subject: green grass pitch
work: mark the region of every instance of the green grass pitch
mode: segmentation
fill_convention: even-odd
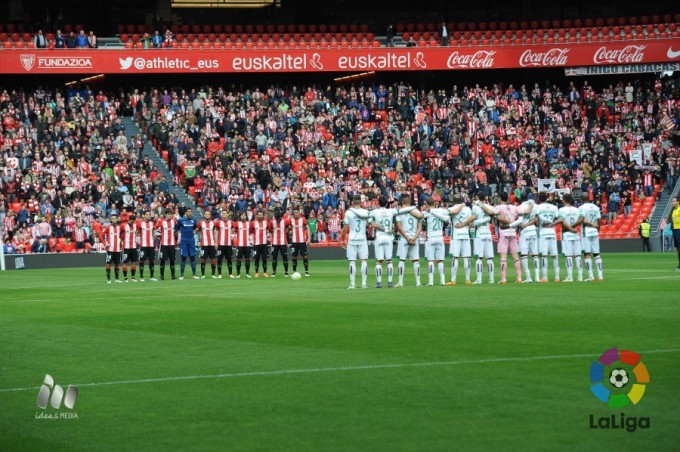
[[[442,451],[527,450],[677,450],[680,438],[680,273],[675,272],[675,254],[605,254],[605,281],[596,283],[460,286],[452,287],[414,288],[411,264],[407,264],[406,288],[348,291],[347,262],[311,262],[312,277],[295,282],[288,279],[190,280],[106,285],[104,269],[32,270],[0,273],[0,451],[287,450],[291,451],[404,450]],[[652,378],[639,405],[620,409],[609,408],[590,393],[590,364],[611,346],[638,351]],[[36,399],[45,374],[51,374],[58,385],[78,385],[79,394],[74,409],[38,409]],[[635,431],[590,429],[589,418],[624,414],[628,417],[650,417],[650,428]],[[76,412],[78,419],[36,419],[40,414]],[[369,262],[369,283],[374,284],[373,262]]]

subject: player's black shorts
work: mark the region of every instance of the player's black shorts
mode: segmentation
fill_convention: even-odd
[[[680,229],[674,229],[673,232],[674,241],[675,247],[680,249]]]
[[[217,249],[213,246],[203,246],[201,249],[201,258],[204,259],[215,259],[217,254]]]
[[[219,246],[217,250],[217,258],[221,260],[226,258],[228,260],[226,261],[231,261],[233,256],[233,253],[232,246]]]
[[[273,259],[277,259],[279,252],[283,257],[287,258],[287,246],[285,245],[273,245],[272,248],[272,257]]]
[[[171,263],[175,262],[176,251],[175,250],[175,246],[171,245],[162,245],[160,248],[159,256],[159,260],[163,262],[167,259],[169,259]]]
[[[308,253],[307,244],[304,242],[300,243],[293,243],[292,246],[292,251],[291,255],[296,258],[300,253],[304,258],[304,256],[308,256]]]
[[[148,260],[152,263],[155,259],[155,248],[153,247],[143,247],[140,249],[140,253],[139,257],[140,261]]]
[[[242,258],[250,258],[252,254],[252,247],[243,247],[239,246],[238,248],[237,246],[237,258],[241,259]]]
[[[139,260],[138,257],[138,250],[136,249],[124,249],[123,254],[123,262],[126,263],[132,262],[136,262]]]
[[[121,263],[122,252],[113,252],[107,251],[106,254],[106,264],[110,265],[111,264],[117,265]]]
[[[269,249],[268,245],[255,245],[253,248],[255,257],[264,258],[268,257],[268,253]]]

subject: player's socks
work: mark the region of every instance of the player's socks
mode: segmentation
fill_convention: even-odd
[[[120,271],[119,270],[119,266],[116,265],[114,268],[115,279],[118,280],[119,278]]]
[[[576,256],[575,257],[575,267],[577,272],[577,276],[579,280],[582,280],[582,260],[580,255]]]
[[[152,261],[149,265],[150,278],[154,279],[154,274],[155,266],[153,262]]]
[[[216,261],[217,260],[213,259],[211,261],[211,275],[215,276],[214,275],[216,274]]]
[[[483,263],[481,258],[477,258],[479,259],[476,259],[476,281],[480,282],[481,284],[482,280]]]
[[[107,280],[110,281],[111,279],[111,268],[109,264],[107,264],[106,267],[106,272]]]
[[[500,263],[501,265],[501,279],[502,281],[506,281],[507,271],[507,259],[501,259]]]
[[[218,275],[222,276],[222,262],[220,261],[218,261],[217,268]]]
[[[241,269],[241,265],[242,263],[241,259],[237,259],[236,268],[236,275],[239,276],[240,276]]]
[[[599,255],[595,257],[595,262],[598,275],[599,280],[600,279],[603,279],[603,269],[601,255],[600,257]]]
[[[246,258],[245,263],[246,275],[249,275],[250,269],[250,259],[248,258]]]
[[[309,270],[309,264],[308,257],[304,256],[306,257],[303,257],[303,262],[306,274]]]
[[[565,262],[567,270],[567,279],[573,279],[573,257],[569,256],[566,257],[566,262]]]
[[[414,261],[413,264],[414,273],[415,275],[416,285],[420,285],[421,284],[420,275],[420,265],[419,261]]]
[[[443,261],[439,261],[438,264],[438,268],[440,279],[440,284],[445,284],[446,280],[445,271],[445,267]]]
[[[428,261],[428,283],[429,285],[433,285],[434,279],[434,264],[432,261]]]
[[[273,273],[271,274],[275,275],[277,271],[277,264],[278,260],[276,259],[272,261],[272,269]]]
[[[393,279],[393,265],[391,261],[389,261],[387,265],[388,275],[388,283],[392,283]]]
[[[263,258],[262,262],[263,272],[266,276],[267,272],[267,260]]]
[[[171,275],[172,279],[175,279],[175,265],[173,264],[170,265]]]
[[[592,261],[590,257],[584,259],[585,261],[585,265],[588,277],[588,279],[593,279],[594,275],[593,277]]]
[[[183,258],[180,265],[180,276],[183,277],[184,275],[186,265],[186,261],[185,258]]]
[[[140,274],[140,278],[143,279],[144,277],[144,261],[140,261],[140,268],[139,266]]]
[[[288,273],[288,262],[286,258],[283,262],[284,266],[284,271],[287,276]]]
[[[133,264],[131,267],[131,277],[134,279],[136,275],[136,265]]]
[[[294,257],[292,260],[292,268],[293,272],[296,272],[297,266],[297,257]]]
[[[452,282],[456,282],[458,269],[458,258],[453,258],[452,260],[451,273],[451,277],[450,281]]]
[[[377,263],[376,262],[375,270],[376,280],[378,284],[381,284],[382,282],[382,265]]]
[[[350,261],[349,266],[349,271],[350,287],[355,287],[356,264],[355,261]]]
[[[542,279],[547,280],[548,276],[548,260],[547,256],[543,256],[539,259],[541,259],[541,261]]]
[[[190,264],[193,276],[196,276],[196,263],[195,259],[191,259],[190,262]]]
[[[489,281],[491,282],[495,282],[495,267],[493,259],[487,259],[487,268],[489,275]]]
[[[533,260],[534,268],[535,279],[538,281],[540,281],[540,261],[538,256],[533,256]]]
[[[521,280],[521,265],[519,260],[514,260],[514,266],[516,274],[516,278],[517,280]]]
[[[160,275],[162,280],[164,279],[165,275],[165,264],[163,261],[160,266]]]
[[[400,260],[398,266],[398,277],[399,285],[403,285],[404,274],[405,266],[405,262]]]
[[[555,277],[555,280],[559,280],[560,278],[560,269],[559,260],[558,256],[553,256],[553,265]]]
[[[470,265],[470,259],[469,257],[465,257],[463,258],[464,264],[465,276],[465,280],[466,282],[470,281],[471,266]]]
[[[361,262],[362,282],[362,287],[366,286],[367,283],[368,267],[366,260]]]
[[[201,265],[200,263],[201,273],[203,277],[205,275],[205,271],[206,265],[205,259],[201,259]]]
[[[125,265],[123,265],[123,275],[125,279],[127,279],[128,269],[127,271],[127,266]]]
[[[531,280],[531,274],[529,268],[529,264],[528,257],[526,256],[522,256],[521,259],[521,264],[525,274],[527,278],[527,280]],[[517,278],[520,279],[522,278]]]

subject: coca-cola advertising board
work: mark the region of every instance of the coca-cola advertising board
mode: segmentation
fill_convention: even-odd
[[[661,39],[631,42],[502,46],[451,47],[331,49],[177,50],[37,50],[33,49],[0,51],[0,74],[99,74],[187,73],[196,72],[230,73],[325,72],[403,71],[566,67],[673,62],[680,61],[680,39]]]

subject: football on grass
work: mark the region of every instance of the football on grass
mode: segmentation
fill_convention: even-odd
[[[301,274],[298,272],[294,272],[293,274],[292,272],[291,278],[293,281],[297,281],[301,280]]]

